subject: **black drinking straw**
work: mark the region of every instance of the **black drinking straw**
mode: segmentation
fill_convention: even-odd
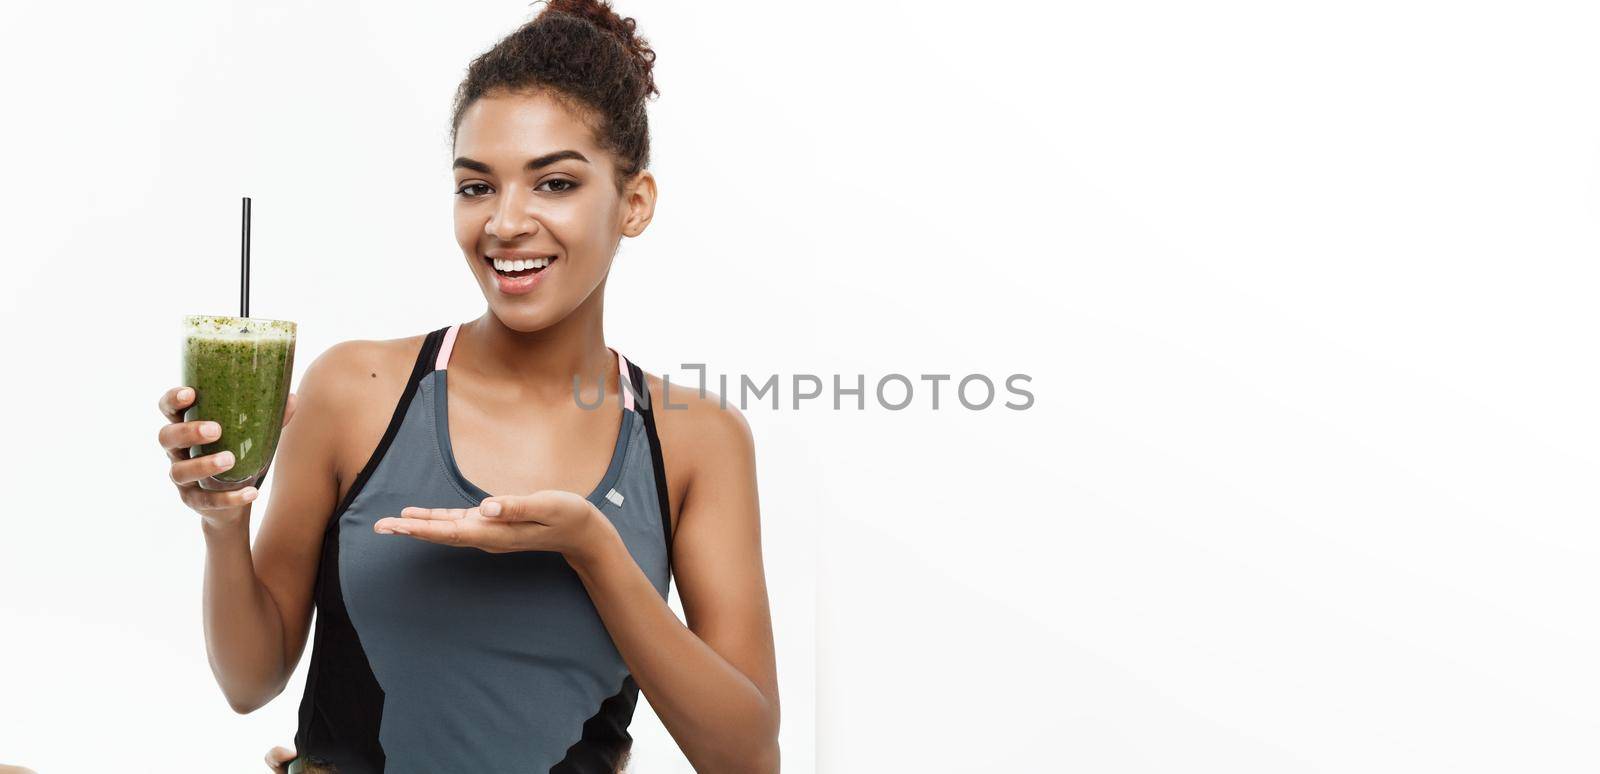
[[[240,307],[240,317],[245,318],[249,316],[250,241],[251,217],[251,201],[250,197],[243,197],[242,226],[241,286]]]

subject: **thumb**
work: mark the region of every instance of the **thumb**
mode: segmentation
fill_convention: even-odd
[[[559,510],[564,503],[564,498],[578,497],[570,493],[549,489],[523,495],[495,496],[482,500],[478,508],[480,515],[486,518],[507,520],[544,522],[553,510]]]
[[[275,772],[282,772],[286,770],[286,764],[290,762],[296,757],[296,753],[292,750],[281,746],[275,746],[268,751],[265,757],[265,760],[270,769]]]
[[[480,514],[487,518],[512,519],[525,519],[539,511],[537,494],[533,495],[520,495],[498,496],[487,498],[480,502],[479,509]]]

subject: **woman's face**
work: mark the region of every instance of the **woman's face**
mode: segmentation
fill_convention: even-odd
[[[588,300],[603,283],[622,235],[636,236],[648,222],[653,203],[653,181],[642,197],[638,191],[644,171],[619,195],[614,185],[612,155],[595,145],[589,127],[547,94],[495,94],[479,98],[465,111],[456,134],[453,169],[456,197],[454,216],[456,238],[493,312],[509,328],[525,332],[543,329],[563,319]],[[495,258],[517,261],[549,260],[547,267],[497,272]]]

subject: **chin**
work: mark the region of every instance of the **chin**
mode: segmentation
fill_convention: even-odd
[[[491,302],[490,307],[497,319],[508,329],[521,333],[533,333],[550,327],[561,318],[551,313],[551,308],[543,304],[495,303]]]

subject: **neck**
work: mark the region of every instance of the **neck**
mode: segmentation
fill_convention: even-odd
[[[462,367],[487,381],[516,383],[518,391],[547,395],[571,395],[574,376],[579,377],[584,395],[593,395],[594,386],[603,376],[607,395],[617,390],[615,356],[604,343],[601,309],[598,303],[585,303],[566,317],[545,329],[523,332],[509,328],[490,310],[480,317],[461,326],[450,361],[451,370]],[[597,292],[591,300],[599,301]]]

